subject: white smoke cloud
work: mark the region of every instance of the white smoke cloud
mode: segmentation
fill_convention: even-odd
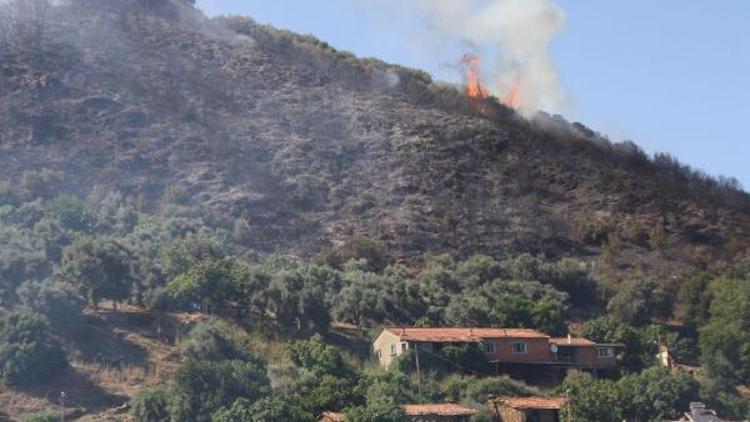
[[[539,110],[562,111],[566,105],[565,94],[559,83],[558,75],[550,54],[550,44],[565,27],[566,18],[564,11],[551,0],[410,0],[426,18],[434,35],[444,38],[457,39],[466,44],[480,46],[491,45],[496,50],[491,64],[484,60],[483,66],[486,82],[493,93],[502,99],[516,86],[520,97],[520,108],[529,114]]]

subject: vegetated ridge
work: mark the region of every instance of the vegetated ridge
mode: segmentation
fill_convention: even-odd
[[[346,243],[348,239],[366,237],[380,242],[391,257],[409,259],[423,254],[447,252],[463,256],[477,252],[500,256],[524,252],[597,259],[603,271],[633,269],[669,277],[738,253],[750,234],[750,199],[730,180],[715,181],[663,155],[650,159],[632,143],[614,144],[583,126],[542,114],[529,121],[491,100],[479,105],[469,100],[459,88],[433,81],[427,74],[338,51],[316,39],[263,26],[245,18],[207,19],[190,8],[164,8],[157,11],[113,5],[107,2],[78,2],[51,10],[36,49],[0,49],[0,148],[0,178],[19,185],[34,172],[46,178],[49,190],[98,198],[113,189],[138,197],[145,209],[155,209],[166,200],[200,205],[237,220],[249,232],[245,245],[262,253],[276,250],[308,257]]]

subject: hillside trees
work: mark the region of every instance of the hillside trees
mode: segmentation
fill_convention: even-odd
[[[173,420],[192,422],[199,422],[210,421],[213,414],[226,406],[231,406],[236,399],[243,398],[253,402],[267,396],[270,392],[270,382],[267,377],[264,370],[255,363],[237,360],[214,361],[189,361],[181,366],[174,375],[174,384],[171,391],[170,408],[170,415]]]
[[[608,312],[623,321],[633,325],[639,326],[648,322],[652,317],[659,316],[663,317],[671,314],[671,301],[669,293],[654,282],[649,280],[633,279],[627,281],[621,285],[617,293],[610,301],[607,306]]]
[[[137,392],[130,401],[131,413],[137,421],[150,422],[170,422],[169,407],[169,393],[163,389],[144,388]]]
[[[88,300],[90,305],[96,307],[101,299],[111,299],[115,305],[129,297],[135,279],[135,259],[131,252],[118,242],[110,239],[94,239],[82,237],[65,249],[59,274],[61,278],[79,287],[80,291]]]
[[[300,271],[282,271],[273,276],[267,292],[269,311],[281,325],[292,328],[301,333],[307,333],[326,332],[330,323],[330,314],[326,306],[323,288],[318,284],[314,278],[308,277]]]
[[[38,315],[29,313],[13,313],[0,319],[0,382],[5,385],[20,384],[31,384],[48,379],[59,371],[67,366],[67,361],[61,346],[50,335],[47,322],[44,318]]]
[[[698,389],[697,383],[690,375],[682,373],[670,373],[666,368],[652,367],[639,374],[632,374],[615,381],[603,379],[594,379],[588,374],[577,372],[570,373],[563,384],[562,389],[572,402],[562,410],[566,415],[576,421],[608,421],[617,422],[623,420],[663,420],[677,416],[680,409],[684,409],[697,397]]]
[[[713,297],[709,310],[710,316],[707,323],[700,330],[700,337],[701,359],[711,374],[718,378],[733,382],[746,384],[750,383],[750,281],[725,278],[721,278],[712,282],[709,288]]]

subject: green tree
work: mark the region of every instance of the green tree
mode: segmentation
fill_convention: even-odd
[[[307,277],[299,271],[281,271],[274,276],[267,291],[269,308],[270,312],[282,326],[291,328],[300,333],[327,332],[331,319],[330,314],[325,304],[324,292],[321,287],[313,278]]]
[[[345,411],[346,420],[350,422],[405,422],[409,421],[404,411],[392,398],[384,396],[377,396],[368,399],[367,405],[351,408]]]
[[[607,306],[607,311],[614,316],[623,321],[633,325],[639,326],[648,322],[652,318],[658,316],[662,317],[667,316],[671,313],[671,301],[669,293],[654,282],[649,280],[633,279],[627,281],[620,286],[618,292],[610,301]]]
[[[191,265],[186,271],[178,275],[168,283],[167,289],[174,298],[184,303],[200,303],[206,311],[210,313],[223,308],[232,298],[236,297],[235,266],[234,261],[229,258],[210,258]]]
[[[264,370],[253,363],[232,360],[219,362],[201,361],[189,361],[179,367],[174,376],[170,405],[170,415],[173,420],[189,422],[202,422],[211,420],[211,416],[225,406],[230,406],[237,398],[244,398],[252,402],[267,396],[270,392],[270,382]]]
[[[303,402],[301,397],[289,394],[284,394],[265,398],[252,402],[246,399],[239,399],[233,403],[231,407],[218,412],[213,418],[213,422],[285,422],[290,421],[307,422],[311,422],[315,420],[315,416],[311,413],[307,411],[299,404]]]
[[[611,343],[622,344],[624,347],[624,352],[621,363],[624,368],[632,370],[640,370],[645,364],[645,359],[644,355],[645,349],[642,338],[636,329],[614,318],[605,316],[584,322],[581,332],[582,336],[593,341],[601,343]]]
[[[712,282],[709,287],[713,299],[710,306],[710,317],[707,323],[700,330],[700,341],[701,361],[710,373],[715,377],[733,381],[737,383],[750,384],[750,283],[746,280],[738,280],[726,278],[721,278]]]
[[[563,408],[563,420],[571,420],[577,422],[588,422],[592,421],[603,422],[619,422],[623,420],[623,406],[627,406],[622,401],[617,387],[614,382],[607,380],[597,380],[587,373],[574,371],[569,373],[561,387],[569,399],[569,403]]]
[[[46,410],[23,416],[22,419],[23,422],[56,422],[60,420],[60,416],[58,412],[51,410]]]
[[[262,361],[253,354],[246,342],[233,338],[232,333],[232,327],[227,323],[217,319],[212,319],[208,321],[197,323],[184,338],[182,338],[179,345],[182,352],[187,359],[198,360],[218,361],[227,360],[240,360],[262,366]]]
[[[88,300],[90,305],[96,307],[101,299],[112,299],[116,308],[117,303],[126,299],[130,296],[132,287],[136,280],[135,267],[135,259],[132,253],[119,242],[109,239],[92,239],[83,237],[77,240],[64,250],[61,270],[58,274],[64,279],[79,287],[80,291]]]
[[[130,401],[130,414],[139,422],[170,422],[169,407],[169,395],[167,391],[162,389],[158,389],[144,388],[137,392]]]
[[[297,341],[291,343],[286,346],[286,352],[290,359],[294,364],[311,372],[317,376],[328,375],[333,375],[338,377],[349,378],[354,377],[354,372],[344,360],[344,356],[339,348],[324,343],[320,335],[318,333],[308,340]]]
[[[73,333],[81,329],[83,318],[83,310],[85,306],[85,302],[71,286],[61,282],[47,279],[39,282],[33,281],[22,284],[17,290],[18,299],[22,309],[42,315],[49,321],[51,326],[58,332]]]
[[[638,374],[633,374],[625,376],[617,382],[621,401],[625,404],[623,414],[627,420],[665,420],[680,417],[680,411],[688,408],[691,401],[696,399],[698,395],[698,385],[691,375],[684,373],[670,373],[666,368],[658,367],[651,367]]]
[[[0,319],[0,380],[4,385],[32,384],[46,380],[67,366],[67,361],[61,346],[49,334],[47,321],[40,315],[28,313],[14,313]]]

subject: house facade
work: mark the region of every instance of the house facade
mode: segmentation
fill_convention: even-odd
[[[563,407],[566,403],[565,397],[491,397],[488,402],[490,410],[494,416],[494,420],[501,422],[560,422],[561,418],[560,414]]]
[[[615,352],[619,345],[613,344],[600,344],[581,338],[574,338],[570,336],[563,338],[555,338],[535,330],[511,328],[432,328],[410,327],[391,327],[383,330],[373,343],[373,349],[382,366],[388,366],[393,360],[410,350],[418,352],[433,353],[448,345],[457,345],[474,344],[483,350],[488,362],[499,364],[534,364],[595,369],[616,366]]]

